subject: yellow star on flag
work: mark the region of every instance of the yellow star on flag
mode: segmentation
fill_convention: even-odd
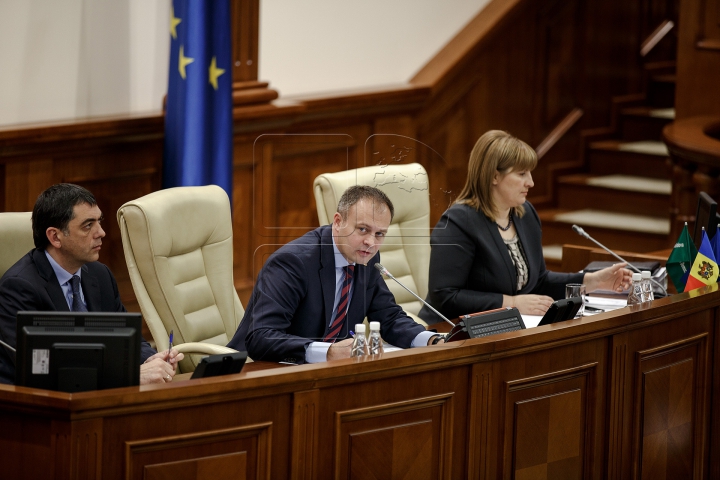
[[[173,39],[177,39],[177,33],[176,28],[178,24],[182,21],[180,18],[175,17],[174,12],[174,8],[171,4],[171,11],[170,28],[170,32]]]
[[[216,63],[216,59],[215,55],[212,59],[209,69],[209,82],[215,90],[218,90],[218,83],[217,81],[218,77],[225,73],[225,70],[217,67]]]
[[[189,57],[184,57],[184,48],[181,44],[179,51],[178,69],[181,76],[184,80],[186,77],[186,66],[193,63],[194,59]]]

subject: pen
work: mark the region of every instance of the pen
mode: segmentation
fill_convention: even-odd
[[[172,349],[173,345],[173,331],[172,329],[169,335],[169,344],[167,356],[167,361],[171,360],[170,359],[170,353]]]
[[[355,333],[351,330],[350,329],[349,333],[353,338],[355,337]]]

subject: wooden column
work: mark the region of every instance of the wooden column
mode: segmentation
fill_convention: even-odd
[[[259,0],[231,0],[231,22],[233,49],[233,97],[234,107],[267,103],[277,98],[278,93],[268,87],[268,82],[262,82],[258,81]]]

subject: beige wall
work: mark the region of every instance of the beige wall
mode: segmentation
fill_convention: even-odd
[[[0,0],[0,126],[160,110],[167,84],[169,37],[168,33],[170,0]],[[480,10],[487,0],[366,0],[362,2],[342,0],[261,0],[260,37],[260,78],[268,80],[283,96],[405,82],[471,18]]]

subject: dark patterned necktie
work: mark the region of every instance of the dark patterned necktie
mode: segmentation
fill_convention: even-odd
[[[327,334],[324,338],[324,341],[329,342],[334,342],[336,338],[342,329],[347,315],[349,294],[352,285],[354,270],[354,265],[343,266],[345,273],[341,294],[336,312]]]
[[[72,289],[72,296],[73,294],[72,303],[72,311],[79,312],[86,312],[88,311],[84,303],[82,302],[80,292],[80,282],[81,280],[79,276],[73,275],[70,281]]]

